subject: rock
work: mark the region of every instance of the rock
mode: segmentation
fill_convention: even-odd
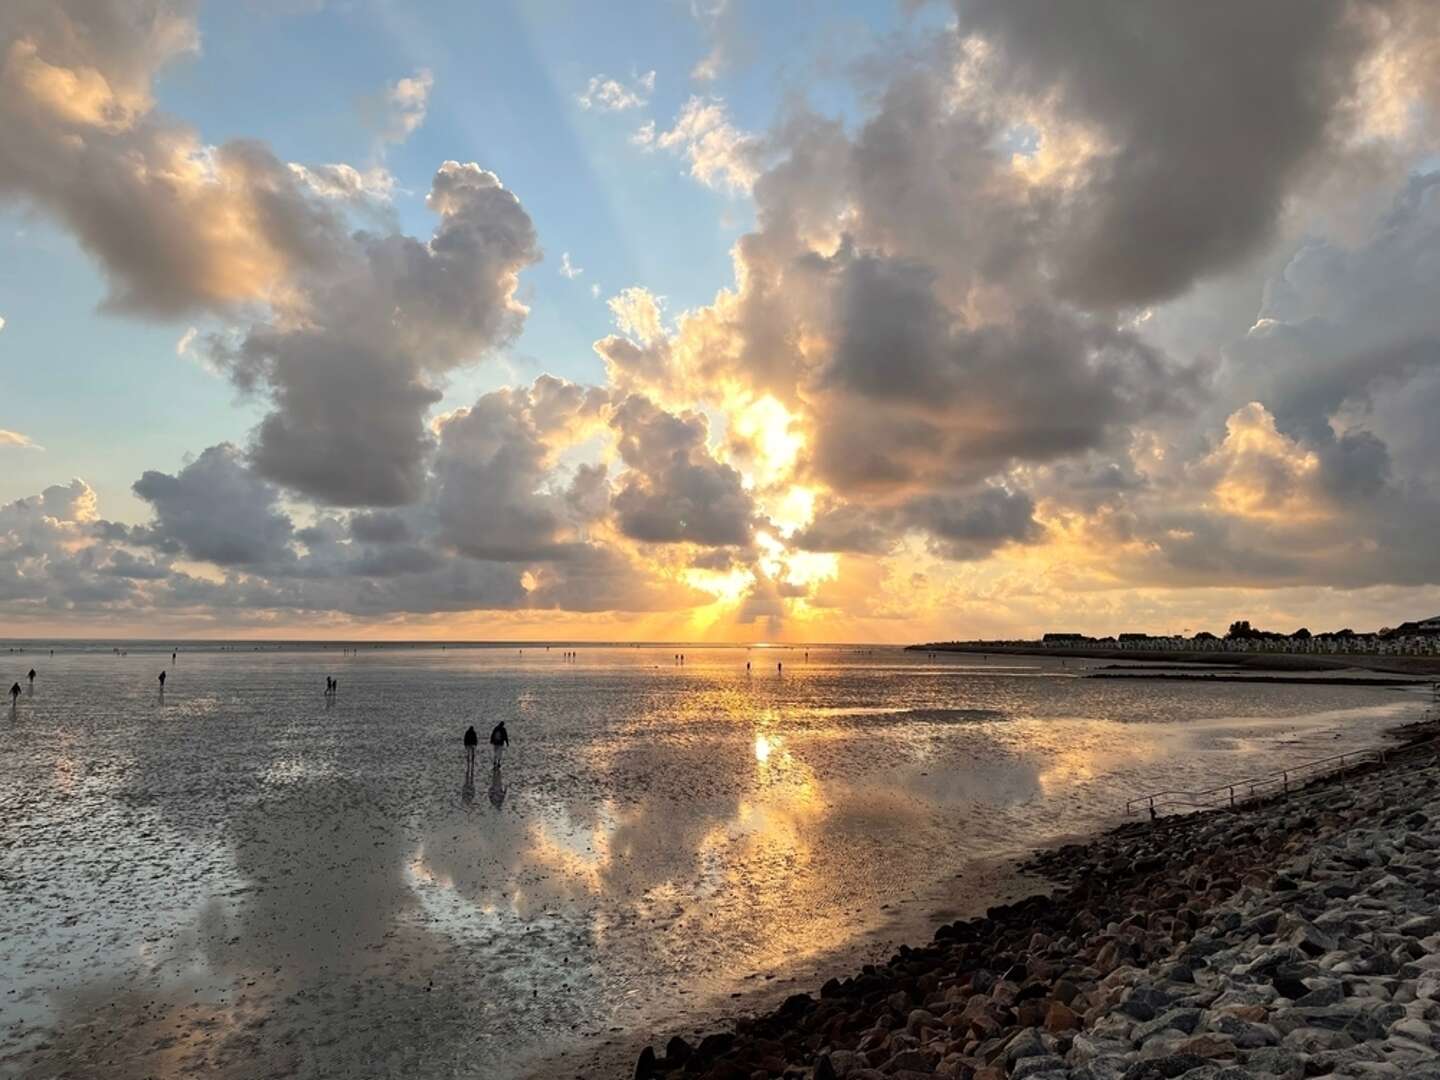
[[[1121,1080],[1128,1069],[1134,1062],[1134,1054],[1105,1055],[1070,1070],[1071,1080]]]
[[[1327,1050],[1345,1049],[1354,1045],[1355,1040],[1343,1031],[1306,1027],[1301,1027],[1290,1031],[1282,1037],[1282,1044],[1298,1052],[1312,1055]]]
[[[1267,1073],[1279,1077],[1283,1080],[1301,1080],[1305,1071],[1303,1059],[1291,1050],[1278,1047],[1267,1047],[1252,1051],[1245,1056],[1244,1063],[1247,1068],[1255,1072]]]
[[[1060,1058],[1050,1054],[1018,1059],[1011,1068],[1009,1074],[1010,1080],[1021,1080],[1041,1074],[1058,1070],[1063,1074],[1065,1067],[1065,1062]]]
[[[1084,1065],[1102,1056],[1128,1054],[1131,1048],[1129,1042],[1112,1039],[1099,1038],[1090,1033],[1082,1032],[1074,1036],[1070,1049],[1066,1056],[1067,1063],[1072,1066]]]
[[[1013,1067],[1014,1063],[1022,1058],[1044,1056],[1049,1052],[1036,1030],[1027,1028],[1022,1030],[1015,1035],[1004,1045],[1003,1060],[1008,1067]]]
[[[1169,1010],[1154,1020],[1138,1025],[1132,1033],[1132,1040],[1137,1046],[1144,1043],[1152,1036],[1167,1031],[1175,1031],[1188,1035],[1194,1032],[1201,1018],[1201,1010],[1193,1008],[1179,1008]]]
[[[1178,1054],[1152,1060],[1136,1062],[1124,1073],[1122,1080],[1173,1080],[1192,1069],[1209,1066],[1210,1063],[1199,1057]]]
[[[1340,983],[1330,983],[1312,990],[1295,1000],[1296,1008],[1312,1008],[1336,1005],[1344,1001],[1345,996],[1343,988]]]
[[[682,1037],[677,1035],[672,1037],[666,1044],[665,1057],[673,1069],[674,1065],[683,1065],[692,1055],[694,1051],[691,1045]]]
[[[1059,1033],[1076,1029],[1080,1026],[1079,1017],[1066,1005],[1057,1000],[1052,1002],[1045,1015],[1044,1022],[1045,1029],[1052,1033]]]
[[[1150,987],[1140,986],[1134,988],[1117,1007],[1119,1011],[1137,1020],[1144,1021],[1152,1020],[1158,1012],[1168,1008],[1174,1000],[1170,995]]]
[[[1417,914],[1401,922],[1397,928],[1398,932],[1413,938],[1422,938],[1440,932],[1440,915],[1430,914]]]
[[[735,1040],[735,1034],[726,1032],[710,1034],[704,1037],[697,1048],[696,1053],[699,1057],[706,1060],[717,1057],[727,1052],[733,1047]]]
[[[1079,988],[1069,979],[1061,978],[1055,982],[1052,991],[1052,998],[1068,1006],[1080,992]]]
[[[1191,1054],[1203,1058],[1228,1058],[1236,1056],[1237,1050],[1235,1043],[1225,1036],[1206,1032],[1191,1037],[1178,1045],[1177,1052],[1181,1054]]]
[[[1420,1019],[1406,1016],[1390,1024],[1388,1032],[1391,1036],[1403,1036],[1428,1046],[1434,1035],[1434,1031],[1429,1024]]]
[[[817,1060],[814,1068],[812,1080],[842,1080],[841,1076],[832,1063],[831,1055],[821,1055]]]

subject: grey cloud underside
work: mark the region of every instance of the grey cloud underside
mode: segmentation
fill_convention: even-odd
[[[630,472],[613,501],[620,530],[632,538],[649,543],[685,542],[707,546],[745,545],[751,540],[756,511],[738,470],[716,460],[707,449],[708,425],[700,413],[677,415],[661,410],[644,396],[632,395],[619,404],[609,422],[618,434],[620,457]]]
[[[437,380],[451,369],[486,355],[518,334],[524,312],[512,301],[519,271],[539,257],[533,225],[516,197],[480,167],[447,162],[437,173],[427,203],[441,218],[428,244],[403,235],[355,234],[334,272],[312,282],[299,326],[291,316],[254,324],[237,345],[217,336],[210,338],[210,358],[243,388],[265,393],[275,408],[258,426],[251,452],[259,473],[318,501],[344,506],[399,506],[421,498],[428,459],[435,447],[425,417],[442,396]]]
[[[1356,89],[1360,63],[1374,44],[1376,17],[1405,5],[1375,0],[1301,0],[1131,3],[1126,0],[1070,5],[1034,0],[955,0],[962,33],[977,33],[998,50],[997,88],[1055,101],[1062,117],[1092,126],[1112,148],[1090,164],[1084,184],[1063,202],[1053,250],[1060,293],[1088,306],[1131,306],[1177,296],[1197,278],[1227,269],[1270,239],[1288,193],[1341,141],[1350,115],[1344,107]]]
[[[713,384],[772,394],[806,424],[796,479],[823,488],[815,519],[790,539],[800,549],[883,555],[915,535],[937,556],[962,562],[1045,539],[1044,512],[1085,514],[1099,542],[1130,545],[1112,571],[1120,583],[1162,586],[1415,583],[1440,581],[1440,432],[1439,179],[1416,174],[1369,235],[1337,241],[1318,229],[1287,259],[1277,238],[1286,213],[1300,214],[1317,179],[1352,164],[1362,79],[1381,45],[1423,56],[1436,28],[1424,5],[1396,0],[1306,0],[1061,4],[1032,0],[956,0],[957,23],[908,57],[878,56],[856,125],[792,106],[757,147],[756,228],[735,245],[743,272],[725,302],[689,314],[704,348],[612,335],[595,344],[611,380],[599,390],[545,378],[434,418],[447,376],[506,347],[524,326],[518,277],[541,256],[534,225],[519,198],[479,165],[442,164],[426,201],[437,222],[428,240],[407,236],[356,197],[327,197],[262,143],[237,139],[214,149],[151,103],[155,74],[195,46],[194,6],[182,0],[10,0],[0,11],[0,198],[52,215],[92,254],[108,280],[107,308],[147,317],[218,315],[233,327],[201,341],[210,361],[268,408],[246,447],[214,446],[173,474],[149,470],[134,485],[153,517],[138,527],[97,520],[88,488],[73,483],[0,509],[0,600],[21,610],[334,611],[360,615],[481,609],[660,610],[706,599],[649,575],[605,535],[639,545],[681,545],[678,560],[717,572],[752,563],[763,517],[736,466],[745,452],[731,431],[731,462],[713,450],[706,415],[664,396],[685,355],[698,398]],[[1259,400],[1293,450],[1315,458],[1303,476],[1281,458],[1249,460],[1246,479],[1275,504],[1306,499],[1319,511],[1307,521],[1227,512],[1212,496],[1228,416]],[[1134,315],[1229,275],[1251,280],[1259,254],[1278,271],[1258,296],[1225,301],[1260,317],[1248,335],[1168,354]],[[1025,180],[1014,156],[1031,118],[1090,141],[1063,180]],[[779,620],[796,588],[761,575],[741,606],[741,621]],[[46,96],[45,65],[103,76],[109,99]],[[574,464],[564,453],[596,432],[617,442],[619,462]],[[221,568],[218,582],[176,568],[188,560]],[[1419,74],[1415,91],[1433,95],[1435,76]],[[332,189],[350,178],[315,167]]]
[[[676,456],[729,482],[732,476],[703,450],[703,425],[635,398],[615,412],[606,393],[543,375],[530,387],[500,389],[441,420],[421,502],[398,509],[319,513],[312,523],[297,528],[280,487],[266,479],[240,449],[224,444],[209,448],[174,474],[147,470],[133,488],[154,510],[151,521],[134,527],[94,517],[94,494],[80,480],[0,509],[0,599],[18,614],[81,610],[98,618],[135,616],[148,610],[244,613],[254,611],[333,612],[362,617],[485,610],[672,611],[708,602],[710,597],[657,576],[617,547],[586,535],[619,514],[620,497],[603,466],[585,464],[563,471],[550,459],[582,431],[617,422],[628,434],[630,460],[639,464]],[[720,519],[723,504],[710,508],[707,529],[737,535],[754,509],[743,499],[738,524]],[[188,561],[221,568],[221,581],[198,576],[182,567]],[[660,483],[684,483],[690,473],[660,472]]]

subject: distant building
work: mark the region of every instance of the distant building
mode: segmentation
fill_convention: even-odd
[[[1043,644],[1071,644],[1088,642],[1092,639],[1083,634],[1075,633],[1045,633],[1042,639]]]
[[[1440,615],[1428,618],[1404,623],[1383,634],[1386,638],[1413,636],[1440,636]]]

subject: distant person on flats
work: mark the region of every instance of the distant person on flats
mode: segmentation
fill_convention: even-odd
[[[164,688],[167,676],[165,671],[162,670],[158,677],[158,680],[162,693]]]
[[[501,766],[504,749],[508,746],[509,740],[504,721],[500,721],[492,731],[490,741],[493,751],[493,764],[497,769]]]
[[[478,743],[478,735],[473,725],[468,727],[463,737],[463,743],[465,748],[467,764],[467,772],[473,773]]]
[[[12,701],[12,708],[16,706],[21,692],[20,684],[16,681],[10,690],[10,694]],[[497,747],[497,765],[499,757],[499,751]]]

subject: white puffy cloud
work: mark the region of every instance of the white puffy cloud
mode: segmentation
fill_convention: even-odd
[[[583,93],[577,95],[577,100],[583,109],[601,111],[623,111],[644,106],[648,103],[655,87],[656,72],[652,70],[634,78],[627,84],[617,79],[601,75],[591,76]]]
[[[380,133],[383,139],[390,142],[403,142],[423,125],[427,113],[429,97],[434,85],[434,75],[428,68],[420,68],[411,76],[400,78],[387,86],[384,93],[385,114]]]
[[[667,150],[684,158],[688,163],[690,175],[707,187],[734,192],[748,192],[759,174],[763,142],[758,136],[741,130],[732,123],[725,102],[693,96],[685,103],[669,130],[657,133],[652,121],[641,127],[632,137],[632,142],[643,147]]]

